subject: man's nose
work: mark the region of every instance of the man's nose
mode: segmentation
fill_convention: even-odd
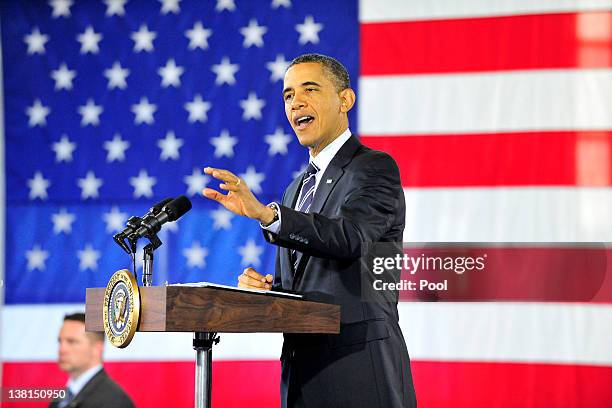
[[[306,106],[306,104],[303,99],[299,95],[295,95],[291,103],[291,109],[293,110],[297,110],[302,108]]]

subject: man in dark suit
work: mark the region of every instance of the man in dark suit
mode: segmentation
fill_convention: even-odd
[[[59,356],[58,363],[61,369],[69,374],[69,380],[66,387],[66,394],[65,398],[52,401],[49,407],[56,408],[74,407],[87,408],[101,408],[105,407],[128,408],[135,407],[126,393],[107,374],[102,366],[102,356],[104,344],[104,335],[100,333],[85,333],[85,315],[81,313],[76,313],[65,316],[63,324],[58,337],[59,347]]]
[[[364,147],[348,128],[348,112],[356,102],[346,69],[335,59],[317,54],[307,54],[293,60],[285,74],[283,95],[287,117],[301,145],[308,148],[310,156],[309,168],[286,189],[281,203],[262,204],[256,199],[243,180],[226,170],[206,168],[205,172],[224,182],[219,187],[229,192],[225,194],[207,188],[202,192],[206,197],[217,201],[233,212],[259,221],[267,241],[278,246],[275,276],[263,276],[249,267],[238,277],[239,287],[289,290],[303,294],[307,298],[339,304],[341,308],[341,327],[339,335],[286,334],[282,352],[281,402],[284,407],[414,407],[416,403],[407,349],[398,322],[397,293],[380,293],[362,282],[361,258],[362,245],[382,242],[401,243],[405,220],[405,203],[397,165],[389,155]]]

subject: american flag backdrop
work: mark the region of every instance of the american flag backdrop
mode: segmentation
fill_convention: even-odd
[[[272,274],[275,248],[264,243],[257,222],[235,217],[199,195],[203,187],[216,185],[201,171],[204,166],[227,168],[241,175],[263,203],[280,199],[283,190],[308,161],[307,152],[297,142],[284,115],[281,93],[284,70],[291,58],[309,51],[335,56],[349,68],[358,103],[350,116],[350,127],[366,145],[389,152],[400,165],[407,206],[405,242],[546,242],[551,253],[559,250],[553,242],[612,242],[612,0],[334,1],[256,0],[80,0],[21,1],[3,0],[0,5],[2,60],[2,222],[0,367],[3,387],[64,386],[67,377],[56,367],[57,332],[64,314],[83,308],[86,287],[103,287],[114,271],[131,266],[129,258],[111,239],[131,215],[141,215],[160,199],[186,194],[195,207],[176,223],[165,226],[160,236],[164,244],[156,253],[154,284],[203,281],[231,284],[246,265]],[[612,406],[612,307],[606,303],[403,303],[399,304],[401,324],[409,349],[418,401],[423,407]],[[125,351],[106,347],[106,368],[140,406],[192,406],[194,365],[190,334],[139,334]],[[213,406],[278,406],[281,336],[224,334],[214,352]]]

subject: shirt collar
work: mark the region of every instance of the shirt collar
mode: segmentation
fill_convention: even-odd
[[[93,377],[102,369],[102,365],[97,365],[85,371],[85,372],[75,379],[70,379],[67,384],[67,388],[69,388],[72,394],[76,396]]]
[[[314,163],[319,170],[316,174],[323,174],[328,166],[329,164],[346,141],[350,138],[352,134],[348,127],[344,132],[323,149],[322,151],[318,153],[316,157],[310,156],[310,161]]]

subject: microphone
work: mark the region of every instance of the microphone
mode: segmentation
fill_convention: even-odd
[[[147,213],[143,218],[147,216],[148,215],[157,215],[162,210],[164,206],[174,200],[170,197],[163,200],[151,207]]]
[[[152,236],[159,232],[163,224],[177,220],[192,208],[192,204],[188,198],[184,196],[179,196],[179,197],[165,204],[158,214],[150,214],[144,217],[140,225],[136,230],[136,231],[129,234],[128,238],[130,242],[136,242],[139,238]]]
[[[131,254],[130,248],[125,241],[126,236],[127,237],[139,228],[142,222],[142,219],[148,216],[152,215],[156,215],[160,213],[164,206],[173,200],[172,198],[166,198],[153,206],[149,210],[143,217],[139,217],[133,216],[129,218],[126,224],[126,228],[122,232],[118,233],[113,236],[114,241],[129,254]]]

